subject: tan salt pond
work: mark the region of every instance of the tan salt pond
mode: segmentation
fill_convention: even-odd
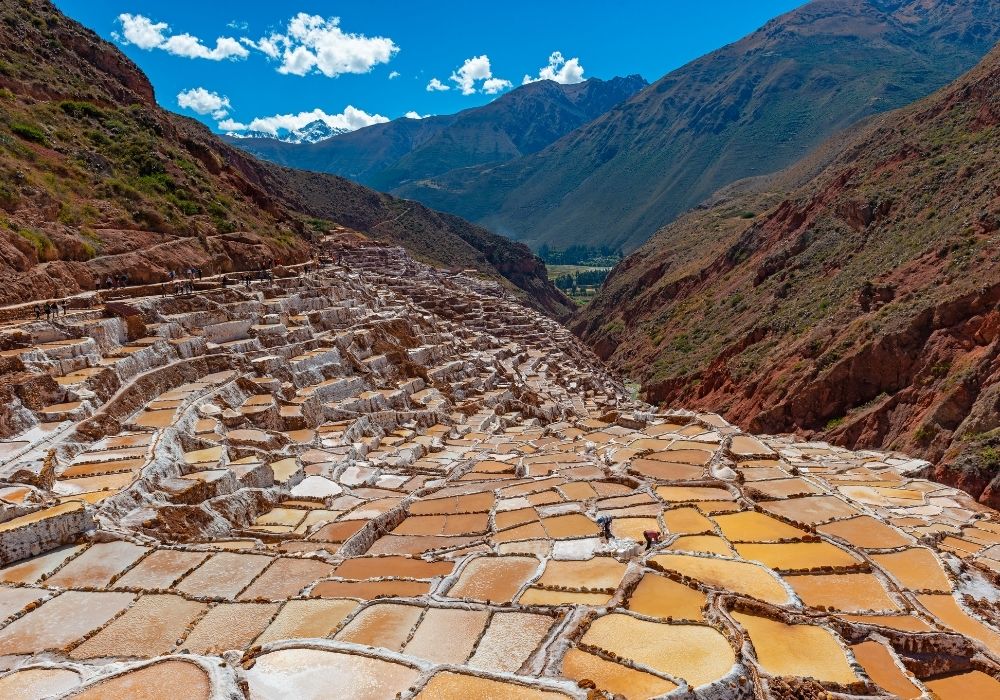
[[[208,558],[208,553],[161,549],[152,552],[115,582],[114,588],[119,589],[128,588],[149,589],[167,589],[185,574]]]
[[[722,500],[733,500],[733,496],[727,489],[715,487],[689,486],[658,486],[656,490],[657,495],[667,502],[703,501]]]
[[[502,603],[510,602],[525,583],[534,577],[540,562],[533,557],[515,556],[503,556],[501,557],[480,557],[471,561],[463,570],[458,580],[446,595],[453,598],[465,598],[482,601]]]
[[[649,459],[632,459],[629,466],[629,471],[642,475],[649,478],[667,481],[691,480],[700,478],[704,473],[704,467],[695,465]]]
[[[27,668],[0,677],[0,697],[16,700],[40,700],[44,698],[57,697],[79,685],[81,681],[80,675],[74,671],[66,669],[44,668]]]
[[[611,613],[594,621],[582,638],[583,642],[641,664],[674,677],[682,678],[695,687],[717,680],[729,673],[736,660],[733,650],[722,634],[710,627],[701,625],[656,623],[637,619],[621,613]]]
[[[169,652],[191,623],[206,609],[206,605],[173,595],[146,595],[141,597],[126,613],[72,651],[70,656],[75,659],[126,657],[155,657]]]
[[[90,587],[99,588],[105,587],[113,577],[139,560],[150,549],[122,541],[104,543],[96,543],[45,581],[45,585],[66,588]]]
[[[424,612],[424,607],[389,603],[376,603],[360,611],[335,637],[339,640],[381,647],[395,651],[400,651]]]
[[[732,438],[729,449],[734,455],[741,456],[766,455],[774,455],[773,451],[759,440],[754,437],[746,435],[737,435]]]
[[[641,517],[626,517],[612,519],[611,529],[614,536],[618,538],[626,538],[641,542],[643,541],[643,532],[649,530],[660,531],[660,526],[657,518]]]
[[[488,610],[474,610],[429,608],[412,636],[403,650],[405,654],[440,663],[459,664],[464,663],[472,652],[486,625],[489,615]]]
[[[561,561],[551,560],[547,562],[543,573],[535,585],[541,587],[557,587],[575,589],[589,588],[613,591],[619,585],[627,567],[611,557],[595,557],[589,560],[579,561]]]
[[[730,546],[725,539],[714,535],[690,535],[679,537],[666,548],[671,551],[680,551],[699,552],[717,554],[726,557],[735,557],[736,553]]]
[[[271,557],[260,555],[240,554],[224,552],[215,554],[206,562],[189,574],[175,587],[178,591],[194,596],[233,598],[242,590],[272,562]]]
[[[388,556],[386,557],[357,558],[347,559],[336,568],[335,573],[339,577],[351,579],[360,579],[382,577],[392,577],[422,579],[428,579],[449,574],[453,568],[453,564],[449,562],[432,562],[424,560],[398,556]]]
[[[889,597],[888,593],[875,576],[864,573],[851,573],[849,574],[830,574],[789,576],[785,578],[806,605],[815,608],[823,606],[832,610],[847,612],[876,611],[895,611],[900,607]]]
[[[903,700],[909,700],[920,697],[923,693],[912,682],[899,666],[892,652],[884,645],[875,641],[866,641],[852,646],[853,653],[866,672],[880,687]]]
[[[136,426],[155,428],[163,428],[172,425],[177,412],[175,408],[169,409],[147,410],[138,415],[132,423]]]
[[[363,656],[304,648],[293,648],[263,654],[257,657],[255,665],[246,674],[249,686],[251,700],[286,700],[291,697],[300,700],[384,700],[404,692],[418,680],[420,673],[406,666]]]
[[[269,600],[283,600],[296,596],[305,587],[332,573],[333,569],[331,565],[319,560],[305,559],[278,558],[239,596],[240,600],[264,599]]]
[[[923,681],[929,690],[940,700],[968,700],[982,698],[993,698],[1000,697],[1000,680],[978,670],[968,671],[969,672]]]
[[[607,605],[613,597],[611,593],[576,592],[572,591],[552,590],[541,589],[536,587],[529,587],[521,596],[518,602],[522,605],[554,606],[569,605],[581,605],[599,607]]]
[[[663,519],[668,533],[691,534],[714,532],[713,523],[695,508],[685,507],[663,511]]]
[[[652,617],[663,618],[674,618],[680,620],[701,620],[703,616],[702,609],[707,600],[706,594],[663,576],[651,573],[646,573],[632,593],[626,606],[630,610]]]
[[[277,604],[243,603],[223,603],[213,607],[198,622],[184,640],[181,647],[195,654],[220,654],[228,650],[241,650],[246,648],[268,625],[278,609]]]
[[[554,619],[545,615],[516,612],[497,612],[493,616],[468,665],[473,668],[496,672],[516,672],[538,646],[552,627]]]
[[[208,700],[212,693],[212,684],[206,672],[195,664],[178,660],[168,660],[151,664],[140,669],[132,671],[95,683],[74,696],[74,700],[175,700],[180,697],[186,700]]]
[[[781,605],[788,602],[789,595],[776,576],[761,566],[737,560],[679,554],[653,556],[649,561],[665,570],[671,570],[700,581],[713,588],[751,596],[772,604]]]
[[[844,684],[849,684],[859,680],[849,662],[841,645],[829,630],[815,625],[787,625],[781,622],[743,613],[733,612],[732,616],[749,634],[758,662],[764,671],[773,676],[785,676],[812,677],[822,681]]]
[[[864,515],[854,518],[834,522],[815,528],[821,533],[840,538],[857,547],[877,549],[884,548],[895,548],[912,543],[912,539],[904,535],[892,527],[868,515]]]
[[[128,607],[136,597],[130,593],[86,592],[69,591],[59,595],[0,630],[0,655],[11,654],[36,654],[44,651],[61,649],[105,624]]]
[[[597,689],[620,695],[631,700],[643,700],[656,697],[674,690],[677,686],[668,680],[609,661],[578,649],[570,649],[563,658],[562,671],[563,675],[577,681],[589,679],[595,683]]]
[[[808,525],[814,525],[838,518],[844,518],[861,515],[856,509],[841,499],[833,496],[809,496],[768,502],[760,505],[766,510],[779,516]]]
[[[948,593],[951,589],[951,583],[938,560],[930,550],[922,547],[916,547],[897,552],[871,555],[872,560],[881,568],[893,577],[901,586],[910,590],[928,590]]]
[[[745,511],[737,513],[716,515],[712,518],[718,525],[725,537],[732,542],[763,542],[790,539],[798,539],[808,534],[803,530],[761,513],[753,511]]]
[[[392,579],[373,581],[321,581],[312,588],[309,596],[323,598],[334,598],[351,597],[371,600],[380,597],[390,596],[395,597],[413,597],[426,595],[430,592],[431,584],[427,581],[416,581]]]
[[[785,543],[738,543],[734,546],[741,557],[748,560],[758,561],[774,569],[785,570],[804,570],[826,566],[833,567],[850,567],[860,564],[860,560],[848,552],[826,542],[789,542]]]
[[[562,693],[534,688],[522,685],[448,671],[438,671],[414,698],[425,700],[468,700],[475,698],[494,700],[567,700],[568,696]]]
[[[46,553],[22,561],[11,565],[0,570],[0,580],[12,583],[37,583],[43,576],[47,575],[63,564],[68,558],[76,554],[83,549],[83,545],[72,545],[58,548]]]
[[[326,637],[333,633],[339,626],[359,605],[356,600],[331,599],[327,600],[290,600],[282,608],[274,620],[254,642],[259,645],[282,639],[305,638],[319,638]]]

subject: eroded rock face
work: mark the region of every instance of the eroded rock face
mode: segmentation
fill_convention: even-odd
[[[744,433],[715,414],[653,408],[637,402],[562,326],[515,303],[499,285],[417,264],[398,249],[343,245],[330,236],[328,254],[343,264],[287,268],[278,279],[222,286],[219,277],[205,280],[199,293],[185,297],[136,295],[126,305],[73,311],[55,326],[29,319],[11,323],[4,358],[17,375],[46,378],[63,392],[56,404],[9,402],[0,411],[13,433],[0,443],[0,603],[0,687],[8,694],[224,698],[524,697],[541,699],[682,696],[718,698],[918,695],[957,689],[971,697],[1000,688],[1000,630],[995,627],[1000,571],[1000,516],[960,491],[922,478],[932,465],[906,457]]]

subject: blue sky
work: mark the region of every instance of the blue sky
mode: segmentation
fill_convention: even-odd
[[[162,106],[200,119],[215,130],[259,128],[273,130],[293,128],[318,115],[332,124],[351,128],[406,115],[446,114],[486,103],[529,78],[550,77],[566,82],[638,73],[652,81],[693,59],[753,31],[769,19],[804,3],[800,0],[648,0],[620,3],[597,2],[557,3],[515,0],[484,4],[446,0],[425,3],[372,0],[351,3],[296,0],[284,3],[138,0],[54,0],[61,10],[116,44],[149,75]]]

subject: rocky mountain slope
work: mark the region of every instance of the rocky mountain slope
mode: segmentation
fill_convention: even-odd
[[[667,75],[616,108],[533,155],[475,172],[462,170],[402,186],[395,193],[459,215],[535,247],[545,243],[557,248],[580,242],[634,249],[654,232],[729,182],[786,168],[836,132],[866,116],[904,106],[942,86],[971,68],[1000,38],[1000,5],[992,0],[817,0],[774,20],[742,40],[707,55]]]
[[[782,195],[781,191],[795,176],[731,195],[664,228],[613,271],[600,295],[575,322],[575,328],[601,355],[642,382],[648,399],[719,407],[728,418],[766,433],[800,429],[850,447],[897,447],[939,463],[934,478],[956,483],[990,504],[1000,503],[1000,170],[1000,49],[995,49],[978,67],[941,92],[900,111],[876,119],[849,142],[820,176]]]
[[[641,76],[634,75],[605,81],[594,78],[569,86],[546,80],[518,87],[486,105],[451,115],[434,116],[422,119],[403,118],[311,143],[291,144],[272,138],[226,138],[228,142],[269,160],[287,166],[341,175],[387,192],[409,182],[424,180],[457,168],[505,162],[538,151],[574,129],[594,119],[648,85]]]
[[[405,245],[417,258],[434,264],[473,269],[519,286],[523,298],[554,315],[564,314],[571,305],[546,279],[544,266],[528,249],[454,217],[384,195],[334,176],[298,173],[259,160],[218,140],[202,125],[158,108],[147,77],[114,47],[66,17],[46,1],[2,4],[0,27],[0,277],[0,303],[41,298],[89,289],[106,276],[128,272],[136,282],[165,280],[168,270],[196,266],[212,272],[253,267],[270,258],[287,262],[303,260],[313,253],[308,241],[339,224],[384,242]]]

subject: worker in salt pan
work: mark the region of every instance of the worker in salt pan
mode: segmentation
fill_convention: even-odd
[[[645,530],[643,534],[646,546],[646,550],[650,550],[654,544],[659,544],[663,535],[657,530]]]
[[[611,527],[612,518],[607,515],[602,515],[597,518],[597,523],[601,529],[601,536],[602,540],[607,541],[612,538]]]

